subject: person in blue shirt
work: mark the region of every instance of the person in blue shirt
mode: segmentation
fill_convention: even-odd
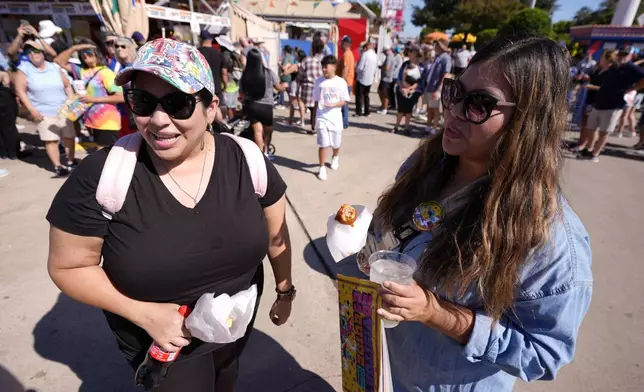
[[[44,48],[40,41],[29,40],[24,43],[24,52],[28,57],[30,61],[22,61],[14,77],[15,91],[23,106],[28,110],[30,119],[35,125],[40,138],[45,143],[45,150],[53,166],[56,175],[60,177],[67,176],[75,165],[74,155],[75,151],[75,132],[73,123],[59,113],[67,100],[73,96],[73,91],[70,81],[60,67],[50,62],[46,61]],[[62,139],[68,162],[61,162],[59,143]]]
[[[591,251],[588,233],[563,196],[559,181],[561,167],[560,144],[567,125],[566,89],[569,81],[568,59],[558,43],[540,36],[513,36],[495,39],[475,55],[459,79],[444,79],[441,95],[445,118],[444,130],[434,137],[425,139],[400,170],[395,183],[380,198],[374,217],[374,231],[357,260],[377,249],[399,250],[415,259],[419,267],[410,286],[385,281],[380,292],[384,304],[377,314],[400,325],[386,330],[394,391],[449,392],[453,391],[510,392],[516,381],[553,380],[559,370],[573,359],[580,326],[589,307],[592,292]]]

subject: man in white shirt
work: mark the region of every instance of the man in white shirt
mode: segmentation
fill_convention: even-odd
[[[362,54],[356,68],[356,116],[363,116],[368,117],[370,114],[370,103],[369,96],[370,90],[375,78],[378,67],[378,61],[377,56],[374,50],[374,43],[369,41],[365,45],[366,49]]]
[[[313,98],[316,103],[317,111],[315,127],[317,135],[317,142],[319,149],[319,166],[318,178],[323,181],[327,180],[326,161],[326,154],[327,150],[332,149],[333,155],[330,168],[335,171],[339,169],[339,156],[343,126],[342,108],[350,99],[346,82],[343,78],[336,76],[337,59],[334,56],[330,55],[324,57],[321,62],[324,76],[317,79],[313,92]]]
[[[464,44],[460,50],[454,55],[454,72],[457,76],[463,73],[466,67],[467,67],[472,56],[471,51],[467,50],[467,46]]]

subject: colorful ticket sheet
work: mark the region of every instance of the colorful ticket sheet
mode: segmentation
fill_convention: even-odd
[[[381,341],[379,319],[376,312],[380,306],[381,300],[377,293],[380,285],[371,281],[338,275],[338,280],[340,328],[342,355],[342,388],[344,392],[379,392],[381,349]]]

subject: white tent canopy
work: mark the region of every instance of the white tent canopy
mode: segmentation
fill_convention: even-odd
[[[316,22],[286,22],[287,27],[288,26],[292,26],[302,28],[318,30],[330,30],[332,26],[328,23]]]

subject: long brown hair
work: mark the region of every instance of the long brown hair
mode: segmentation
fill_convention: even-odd
[[[512,308],[516,298],[520,268],[526,261],[532,249],[547,242],[550,226],[560,206],[559,170],[562,162],[561,143],[566,124],[567,105],[566,98],[569,79],[569,62],[562,48],[552,40],[535,36],[498,38],[475,55],[470,65],[479,63],[499,70],[506,78],[517,103],[516,111],[501,135],[489,159],[488,176],[475,184],[468,193],[468,203],[446,216],[420,261],[421,284],[427,287],[437,286],[453,298],[463,297],[470,288],[474,288],[488,314],[498,321],[505,311]],[[442,136],[423,141],[415,153],[408,168],[401,173],[394,185],[380,197],[376,217],[379,227],[387,229],[409,219],[417,203],[427,200],[438,199],[441,191],[451,180],[458,164],[458,157],[446,155],[442,148]]]

